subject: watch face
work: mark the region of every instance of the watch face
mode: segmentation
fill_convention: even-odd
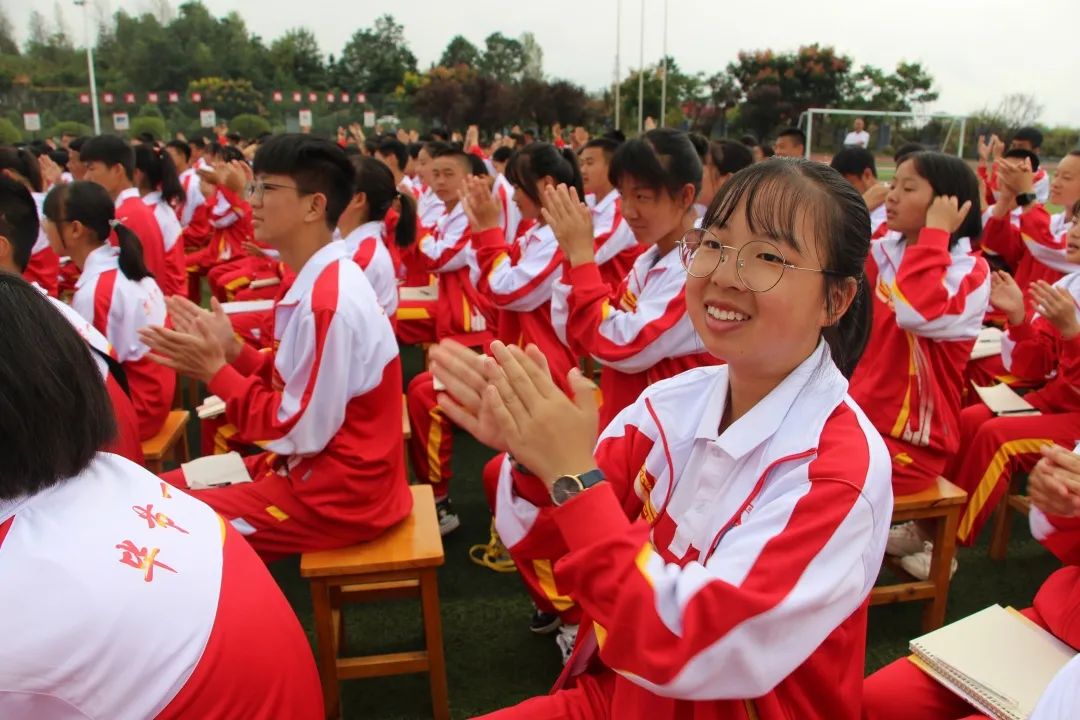
[[[553,484],[551,490],[551,495],[555,505],[561,505],[583,490],[582,482],[577,477],[571,476],[560,476]]]

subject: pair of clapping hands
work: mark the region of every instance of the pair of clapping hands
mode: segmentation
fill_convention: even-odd
[[[573,267],[595,261],[595,252],[592,213],[579,197],[575,188],[560,184],[543,187],[541,214],[544,221],[551,228],[562,251]],[[490,182],[483,177],[469,176],[466,180],[466,188],[459,195],[465,213],[469,220],[471,231],[475,234],[498,226],[501,209],[499,203],[492,195]],[[506,238],[508,242],[514,239]]]
[[[140,338],[151,350],[150,359],[187,376],[208,383],[226,363],[230,363],[238,357],[242,349],[242,345],[235,335],[231,322],[216,299],[211,300],[211,312],[204,309],[182,296],[173,296],[165,300],[172,327],[148,326],[138,330]]]
[[[1037,280],[1029,286],[1029,292],[1036,311],[1057,329],[1065,340],[1070,340],[1080,334],[1080,321],[1077,317],[1077,305],[1072,295],[1065,288],[1056,287],[1043,280]],[[1003,271],[996,271],[991,276],[990,303],[997,309],[1005,313],[1010,324],[1015,326],[1024,323],[1026,309],[1022,290],[1011,275]]]
[[[1033,504],[1045,513],[1068,518],[1080,517],[1080,455],[1058,445],[1051,445],[1041,448],[1042,457],[1030,473],[1028,479],[1028,494]]]
[[[438,403],[449,418],[485,445],[511,454],[516,462],[526,467],[549,487],[561,476],[582,474],[596,467],[593,453],[598,430],[596,386],[575,367],[568,373],[568,384],[573,397],[569,397],[553,382],[544,354],[534,344],[524,348],[493,341],[490,356],[479,355],[452,340],[444,340],[432,348],[430,355],[432,373],[446,389],[438,395]]]

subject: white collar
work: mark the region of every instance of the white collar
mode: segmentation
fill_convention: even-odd
[[[355,228],[346,236],[343,239],[348,252],[355,253],[359,246],[364,240],[372,237],[381,239],[384,231],[384,225],[383,221],[369,221]],[[340,235],[339,231],[336,231]]]
[[[89,277],[95,277],[102,272],[118,267],[119,248],[106,243],[88,254],[79,278],[76,282],[76,288],[81,288]]]
[[[153,207],[160,203],[162,198],[162,192],[154,190],[141,197],[143,201],[147,206]]]
[[[137,188],[131,187],[120,192],[115,201],[115,206],[118,210],[121,205],[129,199],[134,198],[141,198]]]
[[[595,200],[595,195],[593,195],[594,201],[592,208],[594,214],[599,215],[607,211],[615,202],[619,197],[619,193],[616,189],[612,189],[604,198],[598,201]]]

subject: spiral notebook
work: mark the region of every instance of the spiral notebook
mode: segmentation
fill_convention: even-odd
[[[1058,671],[1077,654],[1073,649],[1011,608],[994,605],[910,642],[912,662],[944,686],[992,718],[999,720],[1026,720],[1033,711],[1042,693]]]
[[[970,360],[976,360],[1001,355],[1002,345],[1002,338],[1004,334],[1000,329],[993,327],[986,327],[981,330],[970,354]]]

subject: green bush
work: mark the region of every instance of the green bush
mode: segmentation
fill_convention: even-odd
[[[271,125],[266,119],[260,116],[252,114],[241,114],[234,117],[229,123],[229,128],[231,132],[236,132],[246,139],[253,139],[264,133],[271,132]]]
[[[51,127],[47,133],[49,137],[58,138],[65,133],[80,136],[88,136],[93,134],[90,126],[80,122],[74,121],[60,121]]]
[[[0,143],[5,144],[12,144],[22,140],[22,133],[16,125],[7,118],[0,118]]]
[[[139,116],[130,120],[130,135],[136,136],[142,133],[148,132],[152,134],[154,138],[160,140],[168,138],[168,131],[164,119],[160,117],[155,117]]]

